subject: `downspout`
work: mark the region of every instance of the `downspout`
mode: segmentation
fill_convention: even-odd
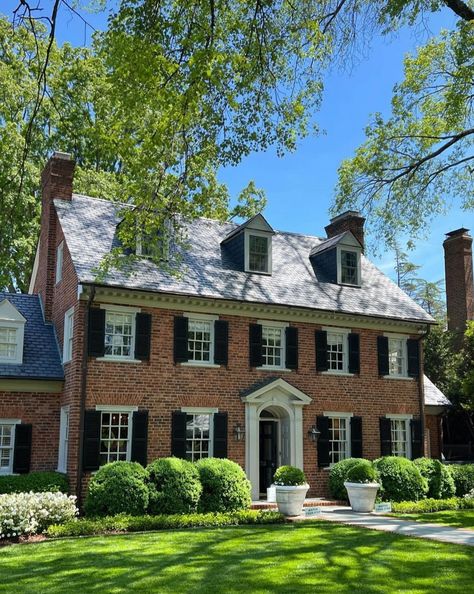
[[[420,370],[418,381],[419,402],[420,408],[420,423],[421,429],[422,451],[424,456],[426,454],[425,449],[425,408],[424,385],[424,352],[422,346],[422,342],[424,338],[428,335],[430,331],[429,324],[426,333],[419,338]]]
[[[83,445],[84,420],[87,391],[88,359],[88,327],[89,311],[95,296],[95,286],[92,285],[85,312],[84,317],[83,352],[82,359],[80,403],[79,417],[78,462],[76,481],[76,493],[78,505],[81,508],[82,496],[82,485]]]

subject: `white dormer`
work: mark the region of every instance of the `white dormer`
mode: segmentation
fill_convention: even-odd
[[[24,330],[26,320],[23,316],[8,299],[4,299],[0,304],[0,364],[22,364],[23,360]]]
[[[361,282],[361,255],[362,249],[360,243],[351,232],[346,232],[341,240],[337,245],[337,280],[338,284],[356,286],[360,286]]]

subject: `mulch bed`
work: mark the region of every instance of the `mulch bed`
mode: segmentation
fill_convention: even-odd
[[[48,538],[42,534],[35,534],[37,535],[22,536],[10,538],[2,539],[0,541],[0,547],[9,546],[15,544],[27,544],[45,541]]]

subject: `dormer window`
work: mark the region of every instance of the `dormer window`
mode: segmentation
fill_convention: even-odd
[[[22,364],[23,360],[24,327],[26,320],[18,310],[5,298],[0,304],[0,364]]]
[[[340,284],[359,285],[359,255],[357,251],[342,249],[341,247],[340,252]]]
[[[270,265],[270,237],[263,235],[258,235],[248,232],[248,263],[247,270],[250,272],[267,273],[267,274],[271,272]]]

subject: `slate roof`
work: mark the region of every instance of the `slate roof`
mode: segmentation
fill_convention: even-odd
[[[325,240],[321,240],[319,244],[312,248],[310,255],[313,256],[317,254],[327,250],[337,245],[346,236],[351,233],[348,231],[344,231],[346,232],[341,233],[330,238]]]
[[[21,365],[15,364],[0,364],[0,378],[46,379],[51,380],[63,380],[64,376],[58,346],[52,325],[44,322],[40,301],[38,295],[20,294],[0,292],[0,304],[5,298],[26,318],[24,340],[23,362]]]
[[[343,286],[318,281],[309,258],[311,251],[325,240],[312,236],[277,231],[273,237],[272,258],[272,276],[241,272],[228,259],[220,244],[239,225],[201,218],[187,224],[188,242],[183,254],[181,275],[175,276],[160,270],[153,262],[146,260],[134,263],[132,272],[112,270],[100,283],[108,286],[167,293],[307,308],[311,309],[430,323],[434,322],[433,318],[412,300],[366,258],[362,255],[361,264],[362,287]],[[102,259],[116,243],[115,230],[120,221],[119,206],[111,202],[75,194],[71,201],[55,200],[55,204],[68,247],[80,282],[93,283],[96,278],[96,270]]]
[[[425,405],[434,406],[451,406],[451,403],[441,390],[424,374],[424,389]]]

